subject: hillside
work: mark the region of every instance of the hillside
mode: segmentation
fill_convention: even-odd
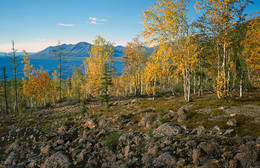
[[[259,112],[260,108],[259,93],[249,93],[246,98],[228,101],[217,100],[215,95],[205,93],[202,98],[196,97],[192,102],[188,103],[181,97],[163,97],[114,100],[110,102],[111,107],[107,112],[94,100],[87,105],[89,109],[84,113],[79,113],[80,105],[75,101],[67,101],[42,109],[35,110],[29,109],[25,113],[1,117],[0,124],[0,166],[9,166],[54,168],[55,167],[201,167],[259,167],[260,123],[260,117]]]
[[[61,51],[66,54],[63,55],[72,58],[80,58],[89,57],[89,53],[91,49],[92,44],[85,42],[79,42],[81,43],[73,44],[62,44],[61,46],[62,50]],[[51,46],[43,50],[32,55],[33,58],[44,58],[53,57],[53,53],[56,51],[56,47],[55,46]],[[125,47],[123,46],[117,46],[115,47],[114,48],[114,56],[118,58],[120,57],[121,59],[124,55]],[[146,48],[147,52],[147,56],[149,53],[149,55],[153,52],[153,48]]]

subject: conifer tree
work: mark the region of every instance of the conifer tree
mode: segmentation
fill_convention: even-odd
[[[7,93],[8,95],[7,90],[7,78],[8,78],[6,74],[6,67],[4,66],[2,66],[2,73],[1,78],[3,81],[1,82],[3,86],[3,91],[2,91],[3,93],[2,98],[3,96],[5,107],[5,114],[8,114],[8,98]]]
[[[108,101],[109,103],[109,87],[112,86],[112,77],[110,76],[111,70],[109,70],[109,67],[107,63],[106,64],[105,62],[103,70],[104,69],[101,80],[101,88],[100,86],[99,91],[102,93],[99,96],[99,101],[104,103],[104,108],[107,109],[109,108]]]
[[[65,60],[64,54],[67,54],[64,52],[62,52],[62,47],[60,41],[58,41],[58,43],[55,50],[57,50],[52,54],[57,57],[56,59],[59,63],[59,67],[58,65],[59,71],[59,88],[58,86],[59,94],[59,100],[63,99],[62,98],[62,76],[63,72],[62,65],[63,67],[62,63],[65,63],[64,58]]]
[[[12,56],[8,56],[9,60],[11,63],[13,67],[14,81],[15,98],[14,111],[18,112],[18,81],[17,81],[18,67],[19,67],[21,62],[20,57],[16,55],[17,49],[16,50],[14,46],[15,44],[13,40],[12,42]]]

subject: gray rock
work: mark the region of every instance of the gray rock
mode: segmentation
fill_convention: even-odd
[[[227,123],[227,125],[232,126],[236,126],[237,122],[235,119],[230,119]]]
[[[183,128],[176,124],[169,122],[167,122],[160,126],[156,129],[153,132],[154,137],[158,137],[158,138],[167,136],[171,136],[179,134],[182,132]]]
[[[153,165],[156,167],[172,166],[172,167],[176,164],[176,160],[175,157],[174,157],[168,152],[166,152],[162,154],[153,161]]]
[[[126,144],[131,140],[133,136],[130,134],[126,133],[122,135],[119,137],[119,144],[122,146],[128,145]]]
[[[178,115],[177,121],[180,123],[181,123],[185,121],[187,116],[187,112],[185,108],[187,107],[184,106],[180,108],[177,113]]]
[[[230,130],[225,130],[227,131],[223,134],[225,135],[229,135],[234,133],[234,129],[228,129]]]
[[[258,155],[259,151],[254,142],[248,142],[247,144],[243,144],[239,147],[239,151],[242,153],[239,153],[233,158],[239,160],[242,166],[245,167],[251,167],[254,162],[256,162]]]
[[[47,159],[46,159],[44,164],[43,167],[44,168],[60,168],[58,167],[68,168],[72,165],[71,164],[69,160],[68,156],[67,156],[62,152],[59,151],[55,153]]]
[[[14,152],[12,152],[5,161],[4,164],[7,166],[13,166],[17,165],[18,161],[16,158],[16,155],[18,155]]]
[[[234,159],[233,159],[229,161],[229,168],[238,168],[238,161]]]
[[[138,126],[143,126],[141,127],[149,128],[150,127],[152,123],[149,119],[151,118],[151,117],[150,113],[149,115],[145,115],[138,124]]]
[[[48,144],[47,145],[41,148],[40,150],[43,155],[49,155],[49,153],[51,150],[51,146],[52,145]]]

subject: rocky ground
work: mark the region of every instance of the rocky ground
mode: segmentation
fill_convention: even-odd
[[[112,101],[110,109],[105,110],[95,102],[89,103],[87,112],[83,114],[79,112],[80,104],[72,101],[67,101],[48,108],[35,110],[28,110],[22,114],[11,115],[0,118],[0,167],[41,167],[45,168],[60,167],[175,167],[228,167],[232,168],[243,167],[260,167],[260,97],[249,96],[245,99],[241,99],[226,101],[217,100],[211,93],[200,98],[196,98],[188,104],[181,98],[169,97],[129,99]]]

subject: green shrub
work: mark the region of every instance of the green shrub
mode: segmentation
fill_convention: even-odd
[[[82,99],[81,102],[81,107],[78,112],[78,114],[81,114],[82,115],[86,113],[88,109],[86,106],[86,104],[87,104],[85,99]]]
[[[164,109],[160,109],[159,117],[159,121],[162,123],[165,123],[166,122],[164,118],[163,118],[165,114]]]
[[[107,146],[111,149],[114,150],[116,150],[117,144],[118,146],[119,138],[121,135],[121,133],[117,132],[113,131],[115,132],[112,132],[107,136],[106,137]]]
[[[149,128],[148,132],[147,133],[148,137],[153,138],[153,136],[152,131],[153,133],[152,128]]]

